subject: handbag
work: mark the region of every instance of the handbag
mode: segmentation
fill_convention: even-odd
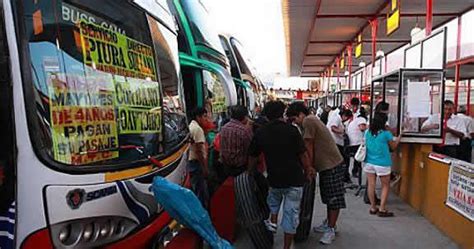
[[[365,141],[364,143],[360,145],[355,155],[354,154],[354,159],[359,162],[364,162],[366,157],[366,152],[367,154],[366,149],[367,151]]]

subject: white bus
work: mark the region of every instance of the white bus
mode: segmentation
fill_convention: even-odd
[[[188,133],[180,77],[176,25],[165,0],[152,1],[142,0],[129,1],[119,0],[26,0],[22,1],[0,0],[0,138],[0,248],[86,248],[97,247],[120,248],[147,248],[154,236],[168,224],[171,218],[162,212],[149,189],[153,176],[160,175],[182,185],[186,179],[185,168]]]

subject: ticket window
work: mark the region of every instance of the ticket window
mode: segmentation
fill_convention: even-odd
[[[432,143],[441,142],[442,122],[443,76],[443,72],[439,71],[427,72],[408,71],[402,73],[402,103],[401,116],[402,120],[401,129],[405,141],[411,141],[415,139],[426,138],[432,138]]]
[[[438,144],[442,142],[442,129],[441,120],[443,120],[443,109],[442,105],[444,84],[443,78],[444,74],[442,70],[432,69],[401,69],[388,75],[382,76],[375,79],[372,84],[373,88],[372,95],[372,106],[374,110],[377,104],[383,101],[389,104],[388,119],[387,124],[391,131],[397,136],[401,134],[402,137],[401,142],[418,143],[425,143]],[[440,124],[438,125],[432,125],[433,129],[426,129],[426,124]]]

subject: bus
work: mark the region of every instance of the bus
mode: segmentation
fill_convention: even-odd
[[[237,95],[236,88],[229,70],[229,63],[226,57],[225,52],[219,40],[218,34],[210,21],[208,11],[205,6],[201,1],[191,0],[172,0],[174,8],[172,10],[177,20],[178,26],[178,37],[179,59],[181,67],[185,97],[186,106],[189,111],[197,107],[205,107],[212,115],[213,122],[217,131],[229,118],[227,114],[227,107],[237,104]]]
[[[232,77],[233,77],[237,89],[238,97],[238,103],[247,107],[250,112],[254,111],[255,107],[263,105],[262,93],[264,90],[263,85],[257,76],[256,71],[249,59],[242,44],[233,36],[225,34],[220,34],[219,38],[224,49],[227,57],[230,63]]]
[[[186,177],[185,165],[188,145],[188,133],[178,50],[177,27],[166,0],[136,0],[132,1],[112,0],[93,1],[87,0],[23,1],[1,0],[0,5],[0,135],[3,140],[0,151],[0,248],[148,248],[154,236],[165,228],[172,220],[156,202],[150,189],[153,177],[162,176],[178,184],[184,184]]]

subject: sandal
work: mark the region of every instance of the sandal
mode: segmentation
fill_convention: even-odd
[[[369,209],[369,214],[371,215],[375,215],[380,211],[378,209],[374,209],[376,210]]]
[[[393,217],[394,215],[394,213],[387,210],[379,210],[378,215],[380,217]]]

